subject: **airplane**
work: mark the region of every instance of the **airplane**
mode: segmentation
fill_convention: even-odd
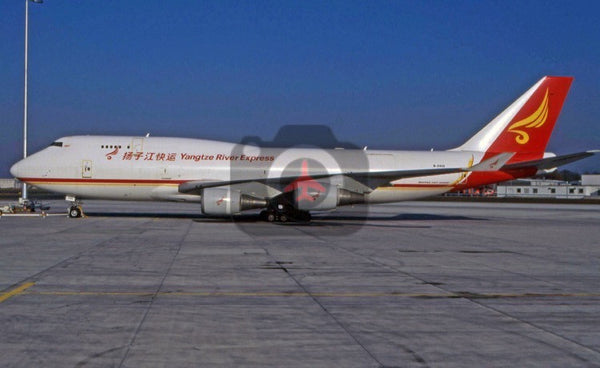
[[[587,151],[558,156],[545,150],[573,78],[557,76],[545,76],[536,83],[483,128],[459,147],[443,151],[406,151],[361,149],[277,148],[199,139],[167,137],[91,136],[67,136],[54,141],[50,146],[18,162],[11,167],[11,174],[21,182],[64,195],[70,203],[68,217],[82,217],[81,199],[90,198],[118,200],[177,201],[198,202],[204,215],[219,217],[238,215],[244,211],[262,209],[261,217],[268,221],[310,221],[310,211],[329,211],[345,205],[384,203],[418,199],[519,178],[529,177],[590,156],[600,151]]]

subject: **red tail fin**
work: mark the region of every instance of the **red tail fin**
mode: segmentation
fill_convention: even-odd
[[[543,78],[499,115],[483,129],[457,150],[485,151],[487,157],[504,152],[512,152],[516,153],[510,162],[515,162],[542,158],[552,132],[573,79],[572,77],[556,77],[548,76]]]

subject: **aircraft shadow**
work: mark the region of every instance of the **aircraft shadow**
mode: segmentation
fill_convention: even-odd
[[[482,219],[453,215],[449,216],[429,214],[399,214],[391,216],[345,215],[326,215],[322,216],[318,215],[313,217],[313,221],[309,223],[290,223],[293,225],[299,225],[323,227],[332,226],[376,227],[407,228],[431,228],[431,225],[403,224],[404,221],[440,221],[463,220],[469,221]]]
[[[413,220],[436,221],[461,220],[481,220],[477,218],[455,215],[441,215],[421,213],[419,214],[396,214],[391,216],[365,215],[344,215],[346,214],[318,215],[313,217],[314,220],[345,220],[378,221],[400,221]]]
[[[484,220],[485,219],[454,215],[441,215],[422,213],[417,214],[398,214],[390,216],[379,216],[335,214],[318,215],[314,216],[312,222],[302,222],[272,223],[276,225],[311,226],[351,226],[398,227],[393,225],[376,224],[372,222],[425,221],[446,221],[459,220],[463,221]],[[230,217],[214,218],[199,214],[164,213],[152,212],[115,212],[91,211],[84,214],[89,217],[133,218],[154,218],[177,219],[191,219],[196,222],[211,223],[248,223],[263,222],[258,214],[247,214]],[[423,226],[409,226],[412,227],[425,227]]]
[[[200,214],[191,214],[169,213],[161,213],[139,212],[107,212],[89,211],[85,211],[85,217],[100,217],[123,218],[161,218],[184,219],[207,219],[204,215]]]

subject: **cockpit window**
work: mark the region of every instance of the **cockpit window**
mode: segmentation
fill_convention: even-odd
[[[49,146],[51,146],[63,147],[63,142],[56,141],[54,142]]]

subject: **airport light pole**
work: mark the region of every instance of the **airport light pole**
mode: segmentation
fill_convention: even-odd
[[[24,106],[23,129],[23,158],[27,158],[27,121],[28,109],[27,105],[28,101],[28,7],[29,1],[36,3],[43,3],[43,0],[25,0],[25,46],[24,69]],[[24,206],[28,202],[27,193],[27,184],[22,182],[22,196],[20,200]]]

